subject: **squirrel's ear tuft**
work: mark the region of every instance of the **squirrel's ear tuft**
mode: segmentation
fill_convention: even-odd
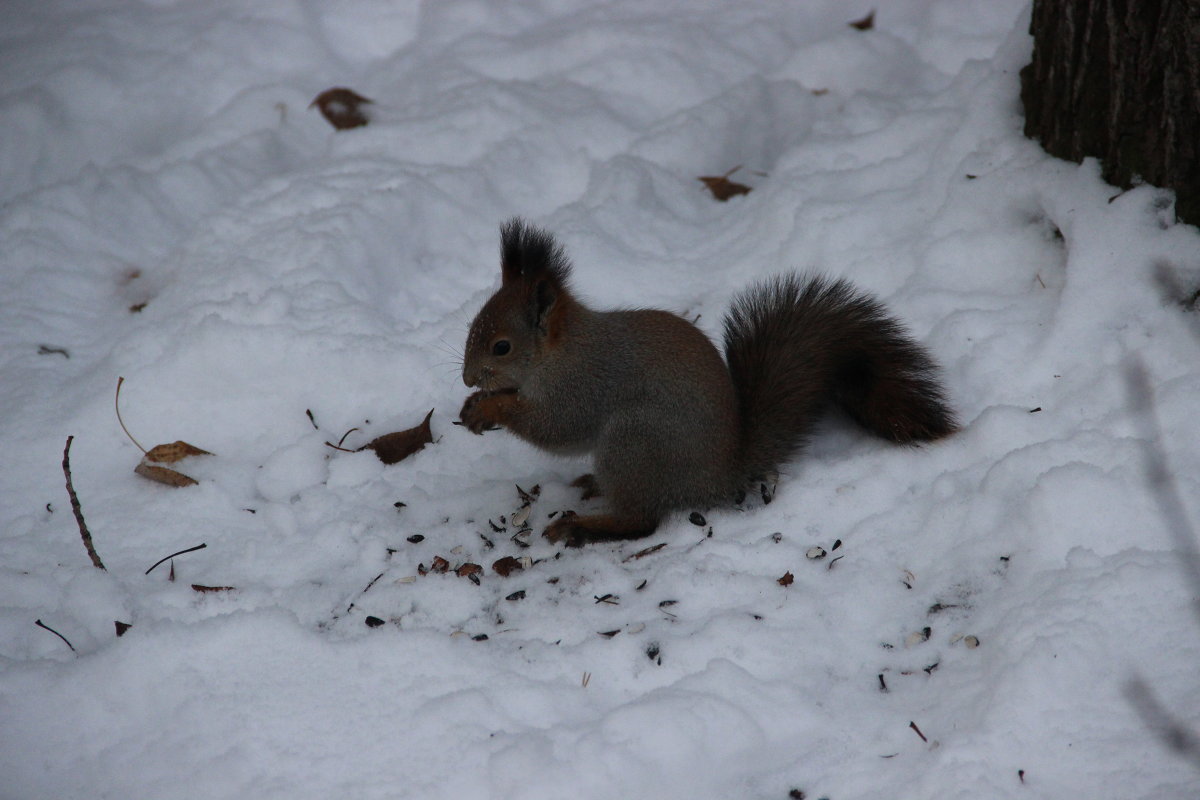
[[[514,218],[501,225],[501,263],[503,283],[507,284],[522,281],[532,283],[544,280],[557,287],[564,286],[569,276],[571,265],[563,249],[548,232],[528,225],[521,218]]]

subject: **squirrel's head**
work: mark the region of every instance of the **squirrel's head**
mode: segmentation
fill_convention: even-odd
[[[463,380],[468,387],[478,387],[486,391],[520,390],[527,375],[556,344],[563,332],[565,312],[572,301],[566,286],[571,266],[562,248],[551,235],[514,218],[501,227],[501,258],[502,286],[486,303],[472,322],[465,346]]]

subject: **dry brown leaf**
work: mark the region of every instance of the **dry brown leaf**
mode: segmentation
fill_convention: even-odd
[[[170,468],[153,465],[142,461],[134,469],[135,473],[151,480],[173,487],[183,487],[197,485],[197,480]]]
[[[145,455],[145,460],[153,462],[166,463],[174,463],[186,457],[196,455],[213,455],[213,454],[183,441],[176,441],[168,444],[161,444],[150,449]]]
[[[132,436],[122,419],[119,406],[119,400],[124,378],[119,376],[114,399],[114,408],[119,424],[128,437],[144,454],[142,461],[134,469],[135,473],[156,482],[175,487],[184,487],[198,484],[196,480],[175,470],[157,465],[149,462],[174,463],[188,456],[195,455],[213,455],[211,453],[179,440],[172,443],[159,445],[148,451]]]
[[[362,96],[350,89],[342,87],[335,87],[320,93],[310,104],[309,108],[318,107],[323,116],[339,131],[368,125],[369,119],[360,107],[374,102],[370,99]]]
[[[503,577],[507,577],[514,572],[522,570],[523,566],[519,560],[511,556],[506,556],[493,563],[492,567],[495,572]]]
[[[864,31],[870,30],[874,28],[875,11],[873,10],[862,19],[861,19],[848,23],[848,25],[859,30]]]
[[[792,573],[788,571],[781,577],[776,581],[782,586],[790,586],[794,581],[794,577]]]
[[[478,564],[467,562],[459,566],[455,571],[459,577],[468,577],[472,575],[477,575],[483,571],[483,568]]]
[[[708,189],[716,199],[723,202],[735,196],[748,194],[752,190],[749,186],[729,180],[729,176],[741,168],[741,164],[731,169],[721,176],[702,176],[698,178]]]
[[[421,424],[417,426],[406,430],[382,435],[357,450],[372,449],[384,464],[394,464],[421,450],[427,444],[432,442],[430,421],[433,410],[432,408]]]

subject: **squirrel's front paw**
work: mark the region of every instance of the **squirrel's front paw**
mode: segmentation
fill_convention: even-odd
[[[460,412],[460,421],[467,429],[476,434],[481,434],[486,431],[502,427],[504,410],[516,395],[514,391],[496,392],[477,391],[468,396]]]
[[[476,391],[467,397],[460,411],[459,418],[461,424],[473,433],[482,434],[486,428],[478,412],[478,407],[481,399],[487,395],[482,391]]]

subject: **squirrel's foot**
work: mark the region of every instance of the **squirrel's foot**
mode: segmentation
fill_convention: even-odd
[[[543,534],[548,540],[554,543],[562,542],[569,547],[578,547],[594,542],[638,539],[652,534],[657,526],[657,522],[619,517],[609,514],[578,516],[570,512],[565,512],[560,518],[547,527]]]
[[[467,429],[476,434],[502,427],[504,415],[515,400],[516,394],[515,390],[506,390],[498,392],[476,391],[467,397],[460,412],[460,420]]]
[[[586,501],[603,495],[598,482],[594,475],[590,473],[580,476],[571,482],[570,486],[581,489],[581,499]]]

